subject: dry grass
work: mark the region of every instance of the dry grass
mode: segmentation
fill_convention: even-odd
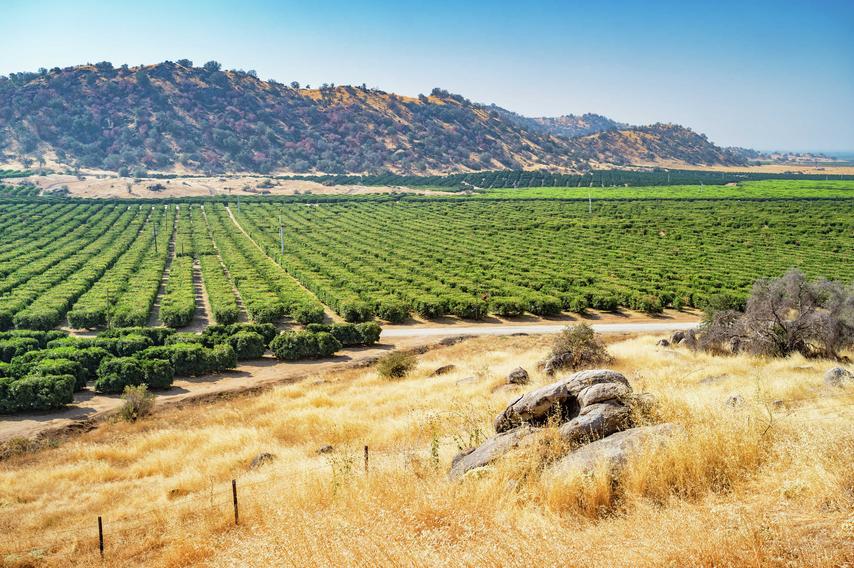
[[[503,463],[489,471],[451,483],[444,474],[459,446],[488,437],[493,417],[522,391],[550,381],[534,365],[548,351],[548,337],[488,337],[427,353],[407,379],[388,382],[371,369],[324,375],[258,395],[196,407],[163,411],[135,424],[112,423],[60,445],[0,462],[0,529],[10,537],[0,542],[0,562],[6,565],[98,565],[96,516],[105,516],[108,566],[424,565],[549,566],[581,565],[614,566],[837,566],[854,562],[854,474],[852,470],[854,389],[825,389],[821,376],[830,363],[792,359],[721,358],[655,347],[655,337],[620,338],[609,346],[615,360],[611,366],[627,374],[634,387],[660,396],[659,419],[681,423],[685,434],[631,462],[617,487],[600,475],[545,484],[537,474],[552,446],[540,446],[532,459]],[[532,386],[504,386],[505,374],[520,364],[531,372]],[[232,526],[230,479],[238,478],[242,524]],[[253,471],[248,464],[260,452],[274,453],[276,460]],[[458,366],[452,373],[430,379],[431,370],[450,362]],[[362,447],[370,444],[370,475],[363,474]],[[734,409],[724,402],[735,392],[745,401]],[[316,452],[325,443],[335,447],[330,455]]]

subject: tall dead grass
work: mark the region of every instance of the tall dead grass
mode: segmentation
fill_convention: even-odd
[[[372,369],[325,374],[255,396],[189,408],[162,411],[139,423],[112,423],[60,445],[0,462],[0,530],[10,538],[0,541],[0,562],[4,565],[102,565],[97,552],[96,516],[105,516],[108,566],[182,566],[193,564],[220,566],[320,565],[541,566],[592,565],[838,566],[852,561],[854,499],[852,389],[827,390],[820,380],[826,364],[800,359],[715,358],[686,351],[655,348],[655,337],[611,339],[612,367],[624,372],[638,391],[650,391],[660,398],[657,420],[679,423],[685,431],[666,445],[652,447],[628,464],[617,485],[603,472],[545,483],[541,477],[542,464],[560,455],[559,443],[546,431],[540,445],[523,456],[452,483],[445,474],[456,451],[492,434],[492,418],[521,392],[551,381],[535,370],[548,348],[548,338],[480,338],[424,355],[407,379],[390,382],[379,378]],[[516,387],[503,384],[506,374],[520,364],[529,370],[533,385]],[[241,525],[233,527],[230,479],[238,478]],[[263,451],[277,456],[271,464],[250,470],[250,460]],[[458,368],[445,376],[430,377],[431,370],[452,362]],[[364,474],[362,447],[370,445],[370,473]],[[725,402],[735,393],[743,400],[733,407]],[[317,453],[327,443],[335,448],[331,454]]]

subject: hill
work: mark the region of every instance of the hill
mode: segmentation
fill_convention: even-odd
[[[258,79],[254,73],[222,70],[215,61],[195,68],[189,60],[145,66],[115,68],[108,62],[33,73],[19,73],[0,78],[0,153],[37,163],[48,157],[64,164],[118,171],[125,169],[185,170],[214,173],[227,171],[360,173],[365,172],[441,173],[505,169],[553,169],[563,171],[584,171],[594,164],[668,163],[737,165],[744,161],[689,130],[676,126],[632,128],[597,115],[529,119],[493,106],[482,105],[437,88],[428,96],[408,97],[360,86],[329,86],[313,89]]]

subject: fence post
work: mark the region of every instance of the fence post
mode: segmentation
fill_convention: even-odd
[[[99,544],[99,549],[100,555],[103,559],[104,553],[104,541],[103,530],[102,517],[98,515],[98,522]]]
[[[233,479],[232,482],[233,504],[234,510],[234,519],[235,525],[238,525],[239,523],[238,500],[237,495],[236,480]]]
[[[365,474],[368,474],[369,470],[369,449],[367,445],[365,445],[364,448],[364,466]]]

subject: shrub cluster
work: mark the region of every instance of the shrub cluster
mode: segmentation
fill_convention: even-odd
[[[310,324],[306,326],[305,330],[309,332],[316,333],[324,332],[329,333],[344,346],[363,346],[372,345],[378,342],[381,332],[381,326],[375,322],[364,322],[356,324],[352,323],[336,324]]]
[[[344,346],[329,332],[294,331],[280,333],[271,343],[270,348],[279,360],[295,360],[311,358],[319,358],[330,357]]]

